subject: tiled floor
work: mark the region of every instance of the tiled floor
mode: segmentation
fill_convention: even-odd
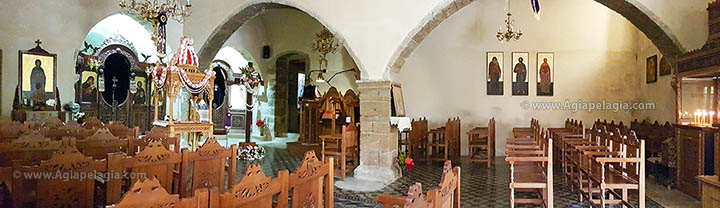
[[[509,207],[509,191],[508,187],[509,175],[509,165],[499,158],[494,167],[488,168],[483,164],[473,164],[464,162],[458,165],[462,168],[461,207]],[[406,195],[408,187],[416,182],[422,183],[426,189],[439,182],[442,170],[440,163],[432,165],[427,165],[419,162],[413,170],[380,191],[363,193],[344,190],[337,188],[335,194],[335,201],[336,207],[378,207],[374,200],[376,195],[383,194],[402,196]],[[266,175],[275,177],[278,170],[288,169],[292,172],[298,166],[302,159],[302,155],[291,155],[285,149],[273,147],[267,147],[267,156],[260,162]],[[563,184],[562,174],[556,171],[554,175],[556,184],[554,189],[555,207],[588,207],[584,203],[577,201],[576,194]],[[663,207],[654,201],[646,198],[647,207]],[[241,161],[237,171],[244,171],[248,163]],[[632,202],[637,202],[637,194],[631,194]],[[235,174],[240,178],[243,174]]]

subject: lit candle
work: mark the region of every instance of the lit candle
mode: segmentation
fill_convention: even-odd
[[[707,111],[705,110],[702,111],[701,123],[704,125],[707,123]]]
[[[713,124],[713,118],[715,113],[714,111],[710,111],[709,114],[710,115],[709,118],[710,116],[709,125],[711,125]]]

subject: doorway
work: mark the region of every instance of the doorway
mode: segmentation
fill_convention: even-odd
[[[276,62],[276,70],[275,101],[275,119],[274,132],[277,137],[289,137],[288,133],[293,134],[299,133],[300,126],[299,99],[298,93],[300,92],[299,88],[303,87],[299,77],[303,77],[309,66],[309,59],[307,54],[296,53],[294,52],[279,57]]]
[[[127,98],[130,80],[130,61],[123,55],[119,53],[115,53],[108,56],[108,57],[105,61],[103,70],[105,83],[105,90],[102,95],[107,104],[111,106],[123,104]]]

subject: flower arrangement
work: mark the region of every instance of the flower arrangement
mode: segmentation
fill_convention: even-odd
[[[241,70],[242,80],[244,84],[250,93],[254,93],[257,92],[259,86],[264,85],[264,81],[259,73],[255,69],[250,66],[248,67],[244,67],[240,68]]]
[[[262,146],[248,145],[238,149],[238,158],[248,161],[252,161],[259,160],[263,159],[265,157],[266,151]]]
[[[399,167],[403,168],[407,171],[411,171],[412,170],[414,166],[414,162],[412,158],[408,157],[407,153],[402,152],[400,153],[399,153],[396,159],[397,164],[398,162]]]
[[[265,128],[267,124],[266,124],[264,120],[258,120],[256,123],[256,125],[257,127],[263,129],[261,128]]]

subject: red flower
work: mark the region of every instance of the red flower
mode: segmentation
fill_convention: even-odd
[[[405,169],[409,171],[411,171],[412,170],[414,166],[414,162],[412,158],[406,158],[405,161]]]
[[[258,120],[256,123],[256,126],[261,127],[263,127],[265,124],[266,123],[262,120]]]

